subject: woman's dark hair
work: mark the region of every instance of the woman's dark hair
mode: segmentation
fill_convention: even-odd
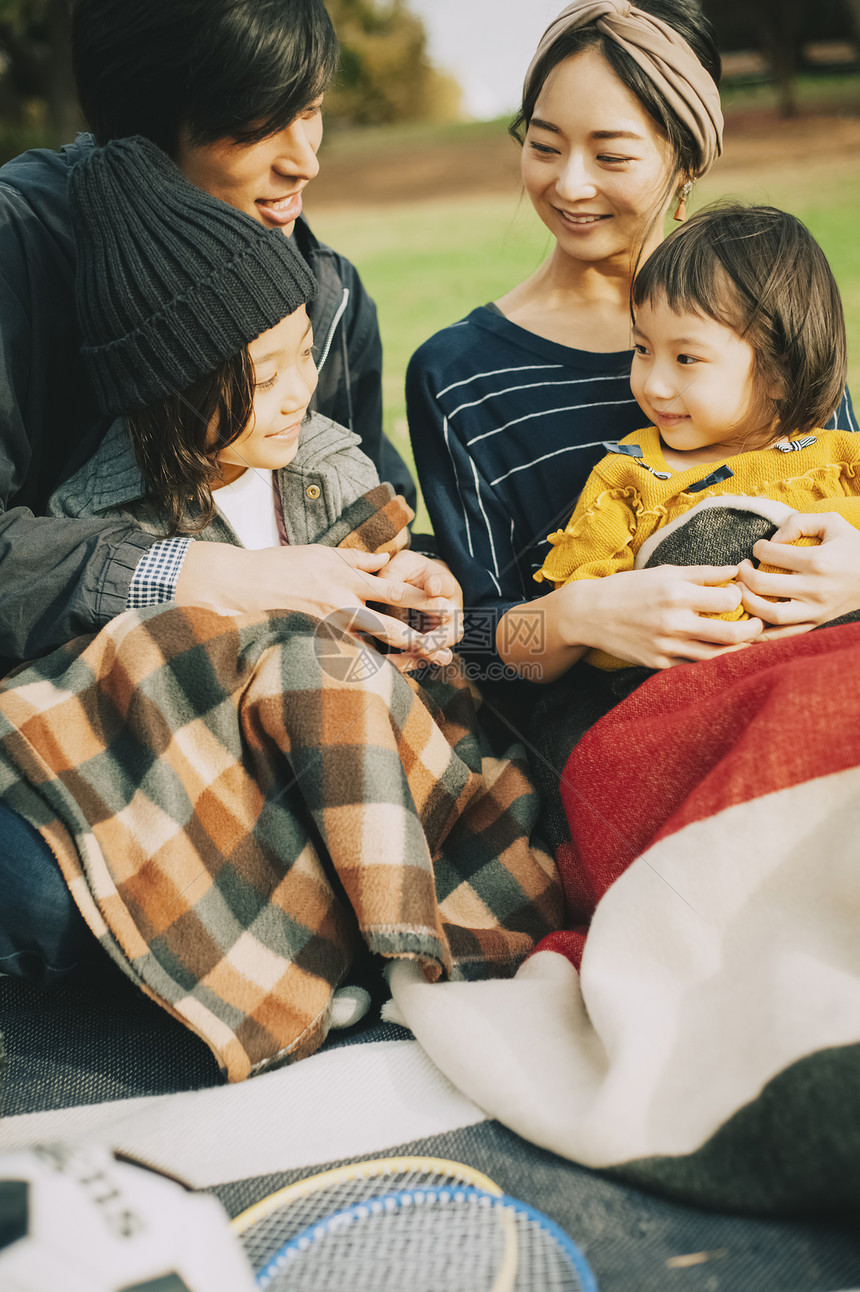
[[[235,441],[249,425],[253,413],[254,371],[247,347],[220,364],[218,368],[183,391],[126,418],[128,429],[148,497],[167,521],[167,535],[196,533],[205,528],[215,514],[210,482],[218,476],[217,452]]]
[[[754,414],[770,443],[784,435],[802,435],[826,423],[840,403],[847,376],[847,350],[845,321],[839,290],[821,247],[798,218],[771,207],[722,204],[700,211],[655,250],[638,273],[631,290],[632,313],[644,304],[663,299],[675,313],[695,313],[730,328],[747,341],[754,353]]]
[[[99,144],[140,133],[174,155],[181,129],[185,130],[192,145],[205,145],[226,137],[253,143],[284,128],[318,98],[333,78],[338,62],[337,38],[322,0],[75,0],[72,23],[72,54],[79,98],[87,121]]]

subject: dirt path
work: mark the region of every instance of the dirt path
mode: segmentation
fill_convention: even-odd
[[[360,146],[352,145],[349,136],[336,137],[325,149],[322,171],[313,186],[313,208],[388,205],[461,195],[507,193],[518,183],[519,150],[500,127],[498,133],[487,132],[452,142],[388,140],[375,152],[362,140]],[[832,179],[848,172],[857,174],[860,155],[860,113],[849,115],[808,111],[786,122],[769,110],[731,114],[727,117],[724,155],[718,166],[721,185],[730,189],[733,175],[753,170],[785,172],[793,167],[826,172]]]

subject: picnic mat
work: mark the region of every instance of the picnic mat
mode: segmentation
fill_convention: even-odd
[[[679,1204],[575,1164],[531,1144],[489,1116],[452,1086],[406,1030],[371,1017],[367,1026],[330,1037],[317,1055],[238,1085],[224,1086],[208,1047],[125,980],[106,959],[104,973],[45,993],[13,979],[0,979],[0,1008],[8,1058],[0,1082],[0,1150],[47,1140],[76,1140],[119,1148],[179,1174],[219,1197],[232,1217],[287,1183],[347,1161],[408,1153],[443,1157],[470,1165],[559,1223],[586,1254],[602,1292],[837,1292],[860,1285],[860,1244],[850,1218],[746,1218]],[[378,1001],[383,993],[379,973],[364,975]]]
[[[848,624],[648,678],[557,762],[569,843],[557,853],[574,929],[550,935],[512,980],[427,982],[419,959],[398,961],[391,975],[395,1002],[411,1031],[373,1018],[298,1062],[225,1087],[214,1051],[178,1016],[142,993],[106,953],[103,972],[43,995],[12,979],[0,979],[0,1024],[8,1057],[0,1081],[0,1149],[50,1140],[80,1140],[117,1147],[215,1192],[233,1215],[285,1183],[348,1160],[421,1152],[463,1161],[560,1223],[587,1256],[603,1289],[834,1292],[860,1285],[860,1242],[857,1237],[858,1128],[860,781],[860,628]],[[377,956],[368,950],[334,976],[372,983],[377,1004],[384,993]],[[214,657],[192,634],[186,654],[188,685],[206,678],[199,661]],[[279,625],[265,620],[240,625],[250,656]],[[396,685],[401,717],[432,712],[416,690]],[[235,657],[236,624],[207,619],[203,627]],[[515,919],[507,931],[521,956],[540,929],[523,932]],[[146,613],[118,623],[117,634],[149,629]],[[97,830],[81,832],[98,879]],[[445,748],[471,756],[479,751],[465,735]],[[250,724],[247,745],[256,751],[263,726]],[[503,945],[497,963],[514,967]]]

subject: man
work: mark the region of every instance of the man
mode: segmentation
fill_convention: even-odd
[[[381,431],[381,349],[375,309],[351,263],[316,240],[301,215],[303,190],[318,172],[322,95],[337,67],[337,38],[320,0],[76,0],[72,49],[79,95],[95,137],[83,136],[60,152],[26,153],[0,169],[0,677],[15,663],[42,655],[74,637],[96,631],[126,608],[166,603],[209,604],[240,610],[299,608],[320,616],[368,602],[421,605],[424,593],[374,573],[379,560],[357,551],[311,546],[254,551],[181,537],[160,541],[123,522],[47,518],[43,511],[49,494],[90,457],[106,431],[82,360],[75,308],[75,249],[67,198],[68,170],[82,153],[111,138],[143,133],[166,150],[194,183],[295,240],[321,286],[312,314],[320,378],[315,407],[356,431],[382,477],[413,500],[415,491],[407,469]],[[7,805],[0,802],[0,970],[48,980],[97,952],[43,839]],[[457,584],[438,566],[439,595],[448,596]]]
[[[320,373],[318,410],[355,430],[382,477],[414,500],[409,472],[381,431],[381,349],[375,309],[351,263],[317,241],[301,217],[302,191],[318,172],[322,96],[337,64],[337,40],[321,0],[150,0],[129,7],[124,0],[78,0],[74,13],[73,50],[80,99],[97,141],[143,133],[167,150],[194,183],[294,238],[321,285],[312,316]],[[223,600],[224,584],[244,591],[239,608],[273,607],[273,588],[311,606],[329,579],[358,596],[364,581],[338,558],[299,559],[287,549],[258,554],[243,553],[226,568],[219,556],[185,539],[159,543],[124,525],[44,519],[47,495],[90,456],[105,432],[82,361],[74,302],[75,251],[66,196],[69,167],[94,144],[89,136],[57,152],[26,153],[0,169],[0,587],[0,665],[35,657],[75,636],[98,629],[128,605]],[[331,608],[331,594],[319,603],[323,614]]]

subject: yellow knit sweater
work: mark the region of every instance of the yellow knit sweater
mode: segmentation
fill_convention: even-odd
[[[663,458],[658,429],[650,427],[619,440],[619,446],[640,446],[639,458],[612,451],[597,464],[590,476],[566,527],[549,535],[552,548],[535,580],[550,581],[557,587],[579,579],[596,578],[633,568],[637,551],[653,533],[707,498],[723,495],[744,495],[774,499],[799,512],[836,511],[860,529],[860,435],[841,431],[815,430],[813,443],[787,453],[776,447],[754,450],[680,471],[671,469]],[[621,662],[593,651],[587,659],[604,667],[618,667]]]

